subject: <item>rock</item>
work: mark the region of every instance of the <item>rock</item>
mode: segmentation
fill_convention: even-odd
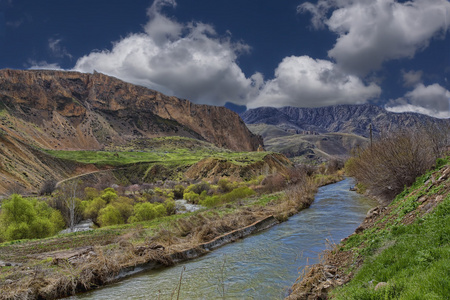
[[[374,289],[377,290],[386,286],[388,286],[388,283],[384,282],[379,282],[375,287]]]
[[[14,283],[13,282],[13,280],[9,279],[7,279],[3,282],[7,285]]]
[[[373,217],[378,215],[379,213],[380,208],[379,207],[375,207],[371,209],[370,209],[366,215],[366,218],[371,219],[369,218],[373,218]]]

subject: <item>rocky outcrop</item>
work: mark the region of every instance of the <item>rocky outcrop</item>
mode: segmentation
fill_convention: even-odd
[[[136,138],[147,138],[163,136],[182,136],[191,137],[211,142],[217,146],[239,151],[255,151],[262,142],[261,138],[251,133],[237,114],[223,107],[193,104],[189,101],[163,95],[159,92],[125,82],[99,73],[89,74],[73,72],[42,70],[0,70],[0,129],[18,139],[40,147],[55,149],[100,149],[106,145],[114,144],[120,145]]]
[[[419,114],[413,113],[395,113],[389,112],[382,108],[374,105],[364,104],[366,105],[340,105],[316,108],[280,107],[282,108],[264,107],[249,110],[240,115],[247,124],[256,124],[261,123],[280,126],[285,130],[291,129],[297,132],[302,131],[308,131],[322,133],[338,132],[355,134],[365,137],[369,137],[369,126],[372,124],[374,134],[402,128],[414,127],[419,125],[443,127],[450,125],[450,119],[442,120]]]

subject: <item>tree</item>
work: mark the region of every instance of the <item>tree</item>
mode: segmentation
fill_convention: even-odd
[[[76,180],[71,180],[73,181],[68,181],[63,184],[59,186],[60,192],[60,200],[64,205],[65,209],[67,210],[69,227],[72,232],[75,226],[81,217],[81,213],[79,207],[79,203],[81,202],[79,198],[81,192],[80,189],[80,181]]]

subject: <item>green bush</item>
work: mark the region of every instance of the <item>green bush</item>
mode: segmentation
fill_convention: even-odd
[[[112,202],[112,201],[117,199],[118,197],[117,193],[116,192],[113,188],[106,188],[103,192],[101,196],[102,199],[108,203]]]
[[[99,212],[102,208],[106,207],[107,203],[103,198],[97,197],[92,200],[87,202],[86,207],[84,211],[84,214],[85,218],[89,218],[93,220],[95,222],[97,219]]]
[[[124,222],[124,218],[123,220],[122,215],[118,208],[111,204],[108,204],[107,206],[99,211],[98,220],[98,222],[102,227],[107,226],[119,224],[123,224]]]
[[[199,204],[203,206],[210,207],[216,206],[220,204],[232,202],[237,200],[240,199],[252,196],[252,195],[257,194],[253,190],[246,186],[242,186],[235,189],[228,193],[221,195],[206,196],[204,199],[200,199]]]
[[[184,199],[191,203],[198,204],[200,200],[200,195],[192,191],[187,191],[189,192],[184,191],[186,192],[183,195],[183,199]]]
[[[15,194],[3,202],[2,209],[0,215],[0,234],[3,240],[12,240],[34,238],[41,238],[53,235],[63,229],[65,225],[64,220],[60,212],[53,209],[45,202],[34,199],[28,200],[19,195]]]
[[[133,214],[128,220],[129,223],[144,221],[148,221],[153,219],[159,217],[167,215],[167,213],[166,209],[163,204],[154,204],[146,202],[144,203],[139,203],[134,206],[134,210]]]
[[[119,211],[123,220],[126,220],[132,215],[133,211],[133,205],[134,201],[131,199],[127,197],[117,197],[119,198],[109,203],[113,206]]]

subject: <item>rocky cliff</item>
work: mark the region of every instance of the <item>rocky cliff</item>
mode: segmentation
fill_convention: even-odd
[[[414,127],[420,124],[427,125],[432,124],[441,127],[449,126],[450,122],[447,118],[446,120],[437,119],[424,115],[413,113],[395,113],[389,112],[382,108],[377,106],[367,104],[365,105],[343,105],[315,108],[281,107],[282,108],[263,107],[249,110],[240,115],[247,124],[256,124],[261,123],[275,125],[286,130],[304,131],[320,133],[340,132],[354,134],[365,137],[369,137],[369,126],[372,124],[374,134],[402,128]]]
[[[147,138],[163,136],[185,136],[207,141],[217,146],[240,151],[254,151],[262,142],[261,138],[251,133],[237,114],[225,108],[194,104],[189,101],[166,96],[156,91],[128,83],[99,73],[89,74],[73,72],[42,70],[0,70],[0,130],[16,139],[39,147],[55,149],[100,149],[108,145],[120,145],[137,138]]]

